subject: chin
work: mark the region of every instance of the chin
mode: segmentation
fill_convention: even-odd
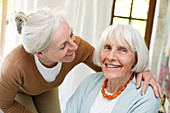
[[[105,78],[109,79],[113,79],[117,78],[119,74],[108,73],[104,73],[105,77]]]
[[[67,60],[63,61],[68,63],[73,61],[75,59],[71,60]]]

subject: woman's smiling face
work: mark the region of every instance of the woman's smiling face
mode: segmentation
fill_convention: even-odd
[[[75,41],[74,43],[76,37],[74,36],[72,32],[73,32],[72,30],[68,24],[65,20],[61,20],[61,22],[58,30],[54,35],[50,44],[50,46],[47,51],[47,52],[44,53],[44,57],[48,60],[46,61],[55,62],[72,62],[74,60],[75,56],[75,52],[78,48],[78,47],[75,43]]]
[[[129,44],[125,41],[122,40],[118,42],[114,37],[110,40],[106,40],[103,47],[101,51],[100,57],[100,61],[102,69],[102,71],[106,79],[112,79],[125,77],[127,75],[131,74],[131,68],[135,65],[136,61],[136,57],[134,52],[131,51]]]

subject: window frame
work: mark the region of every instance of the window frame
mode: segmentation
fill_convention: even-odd
[[[129,17],[117,16],[113,15],[115,14],[115,8],[116,0],[113,1],[112,9],[111,18],[110,25],[114,24],[113,23],[113,19],[114,17],[123,18],[129,19],[129,24],[131,20],[139,20],[146,21],[146,23],[145,34],[144,39],[149,50],[150,45],[152,30],[154,18],[155,9],[156,5],[156,0],[150,0],[149,5],[147,19],[139,19],[133,18],[131,17],[132,13],[132,9],[133,3],[134,0],[132,0],[131,4],[130,15]]]

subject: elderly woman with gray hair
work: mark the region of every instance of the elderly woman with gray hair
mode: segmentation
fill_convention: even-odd
[[[136,90],[135,85],[136,84],[135,77],[136,73],[150,69],[149,68],[149,55],[148,50],[143,39],[138,31],[129,25],[123,25],[119,24],[117,25],[113,25],[105,29],[102,35],[98,45],[95,51],[94,58],[95,63],[102,68],[102,72],[95,73],[86,78],[80,85],[76,91],[73,95],[69,100],[66,108],[65,113],[158,113],[159,107],[160,99],[155,97],[150,85],[145,95],[141,95],[141,88]]]

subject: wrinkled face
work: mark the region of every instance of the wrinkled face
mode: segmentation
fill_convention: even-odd
[[[118,43],[117,42],[115,39],[112,39],[112,41],[108,41],[108,40],[104,43],[104,47],[102,48],[100,56],[100,61],[103,73],[106,79],[108,79],[121,78],[126,76],[132,74],[131,72],[131,68],[135,65],[136,61],[135,57],[135,53],[131,51],[130,47],[128,43],[124,41],[122,41]]]
[[[59,28],[55,34],[54,35],[50,44],[50,46],[46,52],[44,53],[43,53],[46,59],[47,59],[51,62],[70,62],[74,60],[75,56],[75,51],[77,50],[78,46],[74,43],[75,37],[72,32],[73,32],[69,25],[68,24],[65,20],[61,20]]]

